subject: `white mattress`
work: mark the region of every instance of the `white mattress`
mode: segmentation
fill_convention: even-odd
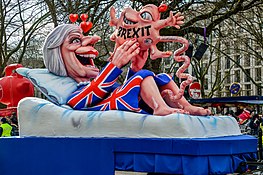
[[[147,115],[129,112],[121,111],[78,111],[56,105],[46,100],[33,97],[28,97],[23,99],[19,102],[18,109],[20,136],[68,137],[117,137],[140,138],[203,138],[224,136],[237,135],[241,135],[239,127],[235,119],[229,116],[194,116],[177,113],[165,116],[161,116]]]

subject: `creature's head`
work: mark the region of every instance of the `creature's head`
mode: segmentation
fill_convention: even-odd
[[[100,36],[84,36],[80,27],[74,24],[65,24],[57,27],[50,33],[46,39],[43,49],[44,57],[44,62],[48,70],[53,73],[60,76],[69,76],[76,80],[77,82],[86,81],[97,76],[99,71],[95,66],[93,60],[98,54],[98,51],[94,48],[94,44],[100,40]]]
[[[149,4],[145,6],[139,11],[134,10],[130,8],[125,8],[121,14],[120,18],[118,20],[115,16],[115,11],[113,7],[111,10],[111,18],[110,25],[112,26],[116,26],[116,30],[114,34],[112,35],[111,39],[116,42],[117,47],[122,44],[128,39],[133,38],[137,38],[137,39],[140,44],[141,51],[142,50],[147,50],[151,45],[155,45],[158,41],[159,29],[156,28],[156,22],[160,20],[160,12],[164,12],[165,11],[167,7],[166,5],[162,5],[158,7],[152,4]]]

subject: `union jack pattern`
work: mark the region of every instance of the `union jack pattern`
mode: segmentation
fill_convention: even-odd
[[[117,67],[110,63],[106,65],[106,66],[95,79],[85,86],[81,86],[70,96],[68,100],[68,104],[75,109],[82,109],[86,107],[93,106],[102,100],[102,99],[107,97],[108,93],[113,91],[118,85],[115,84],[118,77],[122,72],[123,71],[117,68]]]
[[[113,110],[118,110],[131,111],[141,113],[148,113],[143,110],[139,107],[140,93],[140,85],[144,78],[148,76],[153,76],[156,82],[159,86],[166,84],[171,81],[171,77],[166,74],[158,74],[156,77],[153,72],[146,70],[142,70],[136,73],[130,70],[127,75],[124,85],[119,85],[116,81],[118,77],[122,72],[122,71],[111,63],[109,63],[102,71],[97,78],[87,85],[82,85],[70,96],[68,100],[68,104],[75,109],[84,110],[100,111]]]

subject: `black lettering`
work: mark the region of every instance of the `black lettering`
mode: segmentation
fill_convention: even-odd
[[[150,30],[148,30],[152,27],[150,25],[145,27],[147,32],[147,36],[151,35],[150,34]]]
[[[130,33],[132,29],[127,29],[127,38],[131,38],[131,37]]]
[[[143,38],[144,34],[144,28],[142,26],[141,31],[141,35]]]
[[[121,32],[123,28],[121,27],[119,27],[117,36],[120,36]]]
[[[134,32],[132,37],[135,38],[135,34],[137,38],[139,38],[138,31],[139,33],[140,29],[139,27],[136,31],[136,28],[133,28],[133,32]]]
[[[126,29],[124,27],[122,31],[121,37],[125,37],[123,38],[126,39]]]

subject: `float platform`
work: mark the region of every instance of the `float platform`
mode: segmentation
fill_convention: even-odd
[[[72,138],[63,137],[61,138],[47,137],[18,137],[0,138],[0,164],[1,174],[15,175],[19,174],[58,175],[114,175],[115,170],[128,171],[176,174],[221,174],[234,173],[241,162],[254,161],[257,157],[257,138],[247,135],[241,135],[239,136],[232,136],[212,138],[173,138],[169,139],[147,138]]]

